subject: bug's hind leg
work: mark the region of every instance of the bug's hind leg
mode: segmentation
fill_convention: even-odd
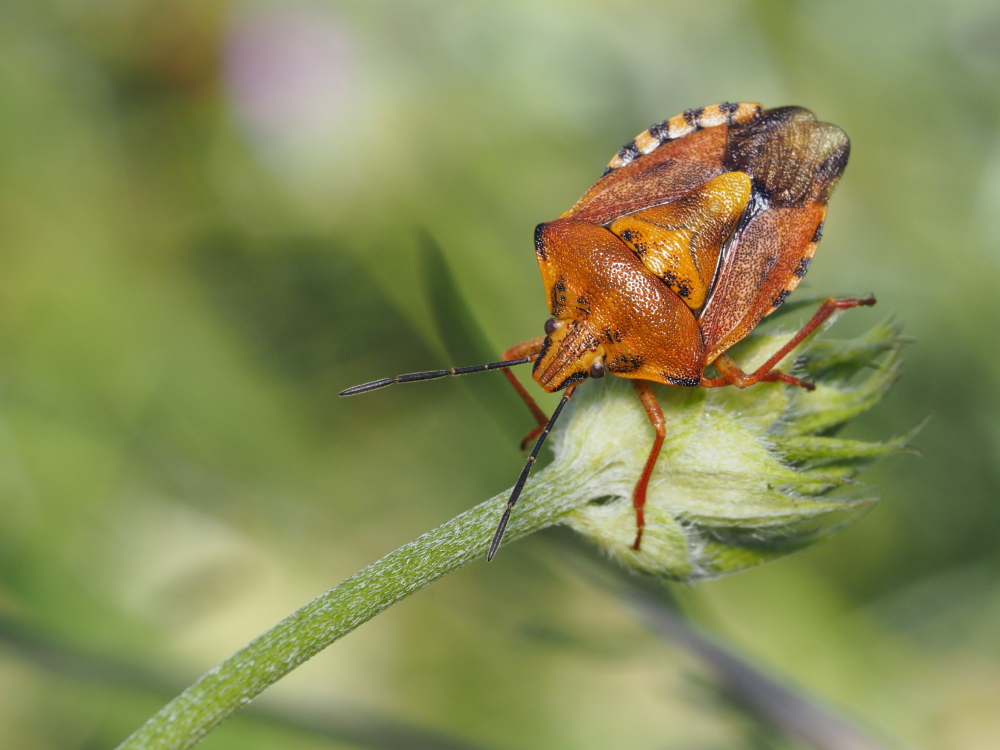
[[[542,410],[509,368],[502,369],[504,375],[527,406],[536,421],[536,427],[529,431],[521,441],[520,446],[522,450],[540,434],[548,422],[548,417]],[[545,336],[523,342],[512,346],[503,353],[503,360],[520,358],[531,355],[537,355],[541,350]]]
[[[751,373],[745,373],[731,358],[724,354],[720,355],[714,363],[721,376],[717,378],[702,378],[700,384],[705,387],[719,387],[727,385],[734,385],[739,388],[744,388],[759,382],[783,382],[813,390],[815,385],[773,369],[775,365],[817,328],[836,311],[861,306],[872,306],[877,302],[873,296],[863,298],[828,299],[823,303],[811,319],[782,347],[761,366]]]
[[[703,378],[700,384],[704,387],[719,387],[734,385],[739,388],[744,388],[757,382],[783,382],[787,384],[804,388],[808,390],[815,390],[815,384],[795,377],[778,370],[772,370],[756,379],[759,370],[751,374],[745,373],[734,360],[723,353],[713,362],[722,376],[718,378]]]
[[[648,485],[652,473],[661,450],[665,435],[665,422],[662,410],[648,382],[641,380],[632,380],[633,386],[656,432],[656,436],[642,473],[634,488],[632,500],[635,511],[637,532],[631,549],[639,551],[644,528],[644,510]]]
[[[791,385],[801,387],[810,391],[815,390],[815,384],[790,375],[778,370],[773,370],[769,373],[761,378],[759,382],[782,382]]]

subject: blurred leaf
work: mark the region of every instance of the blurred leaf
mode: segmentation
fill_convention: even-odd
[[[401,369],[433,365],[437,360],[410,323],[396,308],[363,266],[331,241],[314,237],[286,237],[257,242],[237,233],[224,232],[201,241],[190,252],[190,262],[205,290],[235,331],[246,341],[263,361],[314,387],[330,388],[335,376],[338,382],[356,374],[363,378],[381,375],[394,375]]]
[[[448,265],[440,246],[428,232],[420,232],[424,276],[434,320],[448,356],[456,367],[499,361],[502,353],[492,348],[465,299]],[[530,414],[521,400],[499,372],[463,376],[461,380],[478,402],[512,440],[518,440],[533,426]],[[530,364],[511,369],[516,373],[530,372]]]

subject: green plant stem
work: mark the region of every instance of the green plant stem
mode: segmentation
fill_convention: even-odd
[[[509,493],[503,493],[475,507],[392,552],[298,610],[214,668],[174,699],[120,745],[118,750],[178,750],[191,747],[215,727],[293,669],[390,606],[467,563],[484,556]],[[564,473],[545,470],[527,485],[506,532],[505,543],[557,522],[560,517],[588,500],[584,479],[578,483]]]

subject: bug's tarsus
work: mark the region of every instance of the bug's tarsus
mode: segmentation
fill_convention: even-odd
[[[813,391],[817,388],[814,382],[803,380],[783,372],[777,370],[773,370],[769,373],[760,379],[760,382],[779,382],[803,388],[808,391]]]
[[[522,491],[531,469],[544,442],[565,405],[572,396],[576,386],[571,386],[566,391],[538,438],[512,491],[506,507],[489,548],[486,560],[491,561],[495,555],[499,547],[513,509]]]
[[[375,390],[394,384],[437,379],[450,376],[462,375],[514,366],[527,363],[533,361],[535,354],[516,359],[464,367],[404,374],[393,378],[384,378],[348,388],[340,392],[339,396],[350,396]]]

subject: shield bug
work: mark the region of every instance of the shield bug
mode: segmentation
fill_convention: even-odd
[[[725,103],[685,112],[649,128],[619,150],[599,179],[569,211],[535,229],[535,247],[552,317],[545,322],[545,335],[507,349],[501,362],[402,375],[348,388],[341,395],[352,395],[395,384],[501,368],[538,421],[521,446],[537,438],[505,508],[487,556],[495,555],[512,511],[543,442],[569,398],[581,381],[610,374],[630,379],[656,433],[651,450],[632,493],[636,519],[635,551],[640,549],[648,484],[665,436],[664,417],[649,382],[691,387],[746,386],[761,382],[782,382],[812,390],[813,386],[773,367],[836,310],[875,303],[874,298],[828,299],[796,334],[755,371],[745,373],[726,352],[784,302],[805,274],[822,235],[827,202],[848,161],[849,139],[839,127],[818,121],[806,108],[787,107],[765,110],[756,103]],[[534,361],[533,378],[546,392],[566,391],[550,418],[546,416],[508,368]],[[705,374],[714,365],[716,376]]]

